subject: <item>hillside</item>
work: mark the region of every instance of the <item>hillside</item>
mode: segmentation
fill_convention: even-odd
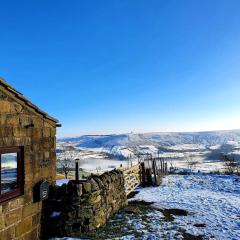
[[[171,146],[179,144],[199,144],[209,146],[220,144],[225,144],[231,141],[236,142],[240,142],[240,130],[230,130],[226,131],[222,131],[202,132],[179,132],[173,133],[169,132],[155,133],[149,133],[137,134],[133,133],[125,134],[99,135],[84,135],[79,137],[71,138],[67,138],[57,139],[61,142],[71,142],[78,143],[77,147],[83,147],[94,148],[105,147],[122,146],[140,144],[150,144],[164,146]]]
[[[240,141],[240,130],[233,130],[231,131],[198,132],[161,133],[149,133],[137,134],[133,133],[127,134],[99,135],[85,135],[74,138],[70,138],[58,139],[58,148],[65,146],[73,146],[77,148],[86,150],[107,152],[117,157],[121,156],[127,158],[129,154],[148,153],[156,154],[171,153],[178,153],[187,152],[210,151],[212,156],[217,150],[238,153]]]

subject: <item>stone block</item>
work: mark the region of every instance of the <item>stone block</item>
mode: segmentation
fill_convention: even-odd
[[[14,137],[13,140],[14,146],[20,146],[24,145],[23,142],[22,138]]]
[[[14,127],[13,130],[13,136],[16,137],[25,137],[26,135],[26,129],[21,127]]]
[[[93,179],[90,180],[92,191],[96,191],[99,190],[99,187],[97,182]]]
[[[114,182],[117,178],[118,177],[116,173],[114,171],[111,175],[111,180]]]
[[[6,226],[11,226],[9,225],[15,224],[19,222],[22,216],[22,210],[21,208],[17,208],[19,209],[12,210],[6,213],[5,218],[5,222]]]
[[[20,126],[23,127],[30,126],[28,125],[32,124],[32,121],[29,115],[20,114],[19,119]]]
[[[8,212],[9,210],[9,203],[7,202],[3,202],[1,205],[1,211],[2,209],[1,213],[4,214]]]
[[[0,112],[0,125],[6,125],[6,123],[7,115],[5,114],[1,114]]]
[[[96,183],[97,181],[99,188],[99,189],[103,189],[104,187],[104,185],[101,179],[99,178],[95,178],[96,179],[94,179]]]
[[[19,124],[19,116],[15,114],[13,115],[7,115],[6,120],[6,125],[14,126],[18,126]]]
[[[11,103],[8,101],[4,100],[0,100],[0,104],[1,108],[0,109],[0,113],[7,113],[11,112]]]
[[[89,201],[88,199],[89,204],[94,205],[99,202],[101,202],[101,196],[99,195],[92,195],[91,197],[90,195]]]
[[[16,232],[16,237],[18,237],[30,231],[32,227],[32,217],[30,216],[26,218],[17,225],[15,230]]]
[[[83,185],[83,192],[86,193],[90,193],[92,191],[91,184],[90,182],[84,182]]]
[[[44,153],[44,157],[45,159],[49,159],[50,155],[50,152],[49,151],[45,151]]]
[[[14,141],[13,137],[2,137],[3,145],[7,147],[14,146]]]
[[[8,137],[13,135],[13,132],[12,127],[0,127],[0,136],[3,137]]]
[[[39,117],[32,117],[32,121],[33,123],[35,128],[43,128],[43,124],[44,122],[43,118]]]
[[[3,240],[10,240],[15,238],[15,227],[13,226],[11,227],[3,229],[5,230],[0,231],[0,239]]]
[[[20,145],[26,146],[31,144],[31,138],[29,137],[23,137],[25,138],[21,139],[22,140],[22,144]]]
[[[31,232],[30,232],[25,235],[24,234],[23,240],[33,240],[38,239],[38,228],[33,229]]]
[[[23,107],[23,106],[18,103],[14,102],[11,104],[11,111],[13,112],[20,113],[22,111]]]
[[[106,216],[104,211],[103,210],[99,210],[101,211],[95,212],[94,221],[94,225],[96,228],[100,228],[99,227],[104,225],[106,222]]]
[[[43,135],[43,130],[40,128],[33,128],[31,132],[31,137],[36,138],[41,138]]]
[[[43,131],[43,137],[50,137],[51,135],[51,128],[44,128]]]
[[[92,218],[93,216],[93,211],[91,207],[82,207],[78,212],[78,218],[83,218],[81,219],[88,218]]]
[[[32,216],[32,225],[33,227],[39,224],[40,222],[40,213],[36,213],[38,214]]]
[[[4,216],[2,215],[0,215],[0,231],[5,228],[5,223]]]
[[[56,135],[56,128],[51,128],[51,137],[55,137]]]
[[[20,208],[23,204],[23,199],[22,198],[18,198],[13,200],[12,200],[8,202],[9,208],[9,210],[14,210],[12,209]]]
[[[33,215],[38,213],[40,208],[39,207],[39,203],[33,203],[28,205],[27,205],[23,207],[23,216],[24,218],[28,216]]]

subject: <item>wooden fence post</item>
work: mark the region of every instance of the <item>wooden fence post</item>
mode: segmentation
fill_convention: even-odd
[[[143,161],[140,165],[140,169],[141,173],[140,171],[141,177],[141,183],[144,188],[146,185],[146,171],[144,162]]]
[[[149,186],[153,185],[152,176],[152,174],[151,169],[147,168],[149,169],[146,169],[146,174],[147,182],[147,186]]]
[[[158,184],[157,183],[157,179],[156,168],[156,160],[154,159],[152,159],[152,163],[154,178],[154,185]]]
[[[166,174],[168,170],[167,169],[167,161],[165,164],[165,172]]]
[[[75,159],[75,180],[78,181],[79,181],[79,159]]]

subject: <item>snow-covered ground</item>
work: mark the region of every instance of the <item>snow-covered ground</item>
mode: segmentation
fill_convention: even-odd
[[[90,237],[84,238],[73,238],[77,240],[81,239],[138,240],[154,240],[167,239],[171,240],[196,239],[235,240],[240,240],[240,177],[227,175],[222,175],[199,173],[185,175],[169,175],[164,178],[161,186],[157,187],[139,188],[137,195],[130,200],[130,206],[136,206],[141,210],[134,213],[121,212],[108,221],[106,228],[102,229],[100,234],[101,238]],[[144,202],[148,202],[150,205],[145,205]],[[66,239],[70,240],[72,238],[61,238]]]
[[[75,158],[80,158],[80,168],[88,172],[95,172],[100,173],[114,168],[118,168],[121,164],[125,167],[130,165],[129,157],[136,161],[138,154],[144,154],[149,153],[154,157],[158,156],[164,158],[168,163],[168,167],[175,167],[183,169],[189,168],[189,161],[195,161],[194,172],[200,171],[206,173],[198,173],[187,175],[170,175],[164,178],[161,186],[139,189],[140,192],[131,200],[150,202],[154,202],[148,209],[143,211],[138,214],[124,214],[120,213],[114,220],[110,220],[108,224],[115,226],[124,219],[124,228],[112,229],[112,233],[107,232],[104,239],[136,240],[137,239],[146,240],[171,239],[195,239],[191,236],[200,236],[196,239],[240,240],[240,182],[239,177],[223,175],[209,174],[212,171],[225,171],[223,163],[220,159],[220,153],[233,154],[240,159],[240,130],[235,131],[205,132],[195,133],[164,133],[105,135],[103,136],[82,136],[78,138],[66,139],[59,140],[57,144],[58,154],[58,158],[64,157],[67,151],[75,153]],[[188,214],[170,214],[170,219],[166,219],[166,212],[177,210],[186,210]],[[61,185],[66,182],[60,180],[57,184]],[[111,234],[117,232],[118,237],[114,237]],[[74,168],[75,160],[70,165]]]
[[[84,160],[81,160],[80,163],[80,167],[84,169],[85,171],[90,172],[100,172],[109,171],[113,169],[118,168],[119,168],[121,164],[124,167],[126,167],[130,165],[130,162],[125,160],[121,160],[107,159],[88,159]]]
[[[149,202],[154,202],[153,206],[159,209],[181,209],[186,210],[189,214],[186,216],[174,216],[174,220],[171,224],[183,229],[188,233],[197,236],[204,236],[204,239],[211,239],[224,240],[222,239],[235,240],[240,239],[240,177],[223,175],[197,174],[192,174],[190,175],[170,175],[164,178],[162,185],[160,187],[150,188],[142,188],[138,194],[131,200],[139,200]],[[158,213],[152,227],[155,227],[155,238],[149,238],[152,239],[158,239],[159,234],[164,231],[164,228],[169,229],[169,223],[162,223]],[[154,216],[157,212],[153,211],[150,215]],[[144,226],[139,228],[144,231]],[[140,222],[139,222],[140,226],[145,224]]]
[[[217,172],[215,171],[223,172],[226,170],[224,164],[225,163],[221,161],[211,160],[207,160],[200,157],[199,158],[195,158],[196,164],[192,167],[192,171],[196,172],[199,171],[207,173],[212,172]],[[175,167],[179,169],[184,169],[189,168],[187,160],[183,159],[175,159],[177,160],[169,161],[168,160],[168,165],[170,168],[171,164]]]

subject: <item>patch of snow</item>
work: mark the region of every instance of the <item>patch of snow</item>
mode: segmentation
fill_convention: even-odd
[[[127,158],[131,155],[129,154],[133,154],[133,152],[129,150],[129,148],[122,146],[115,146],[111,148],[110,153],[116,156]]]
[[[182,150],[180,151],[187,150],[205,150],[206,148],[207,147],[201,144],[175,144],[177,145],[169,146],[168,149],[175,150]]]
[[[175,218],[173,224],[176,224],[192,235],[204,235],[207,239],[211,238],[218,239],[226,239],[233,240],[240,239],[240,179],[235,176],[200,174],[193,174],[189,175],[170,175],[164,178],[161,187],[147,188],[140,189],[140,192],[131,200],[139,200],[149,202],[154,202],[154,207],[161,209],[166,209],[175,208],[187,210],[190,214],[186,216],[174,216]],[[204,224],[207,226],[200,228],[193,225]]]
[[[130,225],[136,230],[139,230],[144,228],[145,226],[138,220],[129,220],[128,223]]]
[[[56,185],[58,186],[62,186],[64,184],[68,184],[69,180],[70,179],[59,179],[61,180],[56,180]]]
[[[215,145],[209,146],[207,147],[211,150],[216,150],[220,148],[222,146],[219,144]]]
[[[61,238],[52,238],[48,240],[90,240],[88,239],[84,238],[86,239],[80,238],[74,238],[65,237]]]
[[[61,214],[61,212],[53,212],[51,215],[52,218],[57,217],[59,217]]]
[[[135,236],[133,235],[127,235],[129,236],[125,236],[121,238],[119,239],[121,240],[135,240]]]

